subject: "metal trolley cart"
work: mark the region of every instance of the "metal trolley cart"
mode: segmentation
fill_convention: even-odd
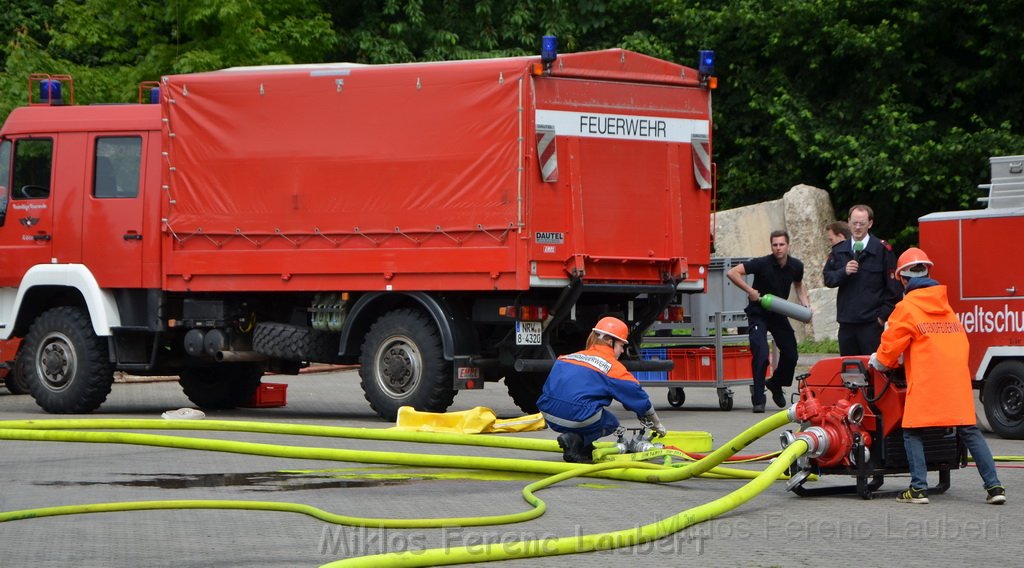
[[[682,301],[686,322],[671,324],[658,323],[653,327],[654,335],[645,338],[641,354],[644,359],[672,360],[675,365],[673,371],[639,372],[635,374],[642,385],[668,387],[668,403],[677,409],[685,403],[685,387],[715,387],[718,392],[719,405],[722,410],[732,410],[734,393],[730,386],[752,385],[751,356],[746,333],[747,320],[743,309],[748,301],[746,295],[732,284],[724,275],[729,269],[747,258],[713,258],[709,267],[707,292],[703,294],[684,296]],[[690,335],[669,335],[677,329],[689,330]]]

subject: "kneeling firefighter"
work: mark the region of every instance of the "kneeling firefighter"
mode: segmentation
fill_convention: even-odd
[[[538,405],[548,425],[559,433],[558,444],[563,450],[563,459],[568,462],[592,463],[593,441],[612,433],[619,427],[619,420],[605,408],[614,400],[618,400],[627,409],[635,413],[642,424],[659,436],[665,436],[667,432],[655,411],[647,393],[618,360],[627,346],[628,326],[622,321],[613,317],[603,317],[593,329],[583,351],[559,357],[546,380]]]

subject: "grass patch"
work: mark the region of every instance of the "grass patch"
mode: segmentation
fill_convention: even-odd
[[[839,353],[838,341],[834,339],[828,339],[819,341],[808,340],[798,343],[798,353]]]

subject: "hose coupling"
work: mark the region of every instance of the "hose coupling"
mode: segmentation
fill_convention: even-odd
[[[807,443],[808,449],[806,456],[812,459],[817,458],[825,454],[829,450],[830,439],[827,432],[822,428],[817,426],[813,426],[795,434],[790,433],[793,439],[792,441],[803,440]]]

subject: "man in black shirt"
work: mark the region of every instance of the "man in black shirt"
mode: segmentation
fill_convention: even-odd
[[[802,281],[804,269],[801,261],[789,255],[789,235],[785,230],[775,230],[770,235],[772,254],[751,259],[731,268],[727,273],[728,279],[748,295],[750,302],[746,309],[752,360],[753,383],[751,400],[754,413],[763,413],[766,401],[765,386],[772,392],[774,403],[781,408],[787,404],[783,388],[791,385],[798,358],[795,334],[786,316],[765,310],[759,302],[763,294],[770,294],[782,299],[789,298],[791,286],[795,289],[801,304],[808,308],[810,303]],[[765,380],[769,359],[768,331],[772,334],[779,351],[778,363],[770,380]],[[753,286],[747,284],[743,277],[748,274],[753,275]]]
[[[852,239],[834,246],[823,269],[823,281],[826,286],[832,288],[838,287],[836,306],[840,356],[869,355],[877,350],[885,322],[902,296],[902,286],[895,276],[896,256],[889,244],[868,233],[873,224],[873,211],[868,205],[854,205],[849,212],[849,224],[852,234]]]

